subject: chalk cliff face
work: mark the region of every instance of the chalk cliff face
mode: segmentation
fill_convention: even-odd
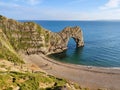
[[[74,39],[76,43],[76,47],[79,47],[84,46],[83,36],[82,33],[82,29],[81,31],[80,27],[76,27],[78,26],[74,27],[66,27],[65,29],[58,33],[52,33],[51,35],[52,37],[50,39],[49,52],[52,53],[61,52],[66,49],[67,49],[68,42],[70,38],[73,38]]]
[[[23,52],[27,54],[32,54],[39,53],[48,54],[61,52],[66,49],[67,49],[67,45],[70,38],[73,38],[75,40],[77,48],[78,47],[84,46],[84,44],[82,32],[80,28],[78,27],[67,27],[63,30],[61,32],[57,33],[52,32],[43,28],[37,24],[33,22],[23,22],[25,23],[18,22],[14,20],[6,18],[7,17],[0,16],[0,26],[1,32],[3,32],[6,36],[6,37],[15,51],[20,52],[18,51]]]

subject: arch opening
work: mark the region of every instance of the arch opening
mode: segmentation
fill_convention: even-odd
[[[77,41],[76,43],[75,38],[71,37],[68,41],[67,45],[68,49],[73,49],[77,47]]]

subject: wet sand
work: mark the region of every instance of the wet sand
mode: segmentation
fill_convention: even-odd
[[[62,63],[51,59],[43,55],[33,55],[27,56],[23,55],[24,59],[28,62],[31,62],[37,65],[42,69],[48,73],[55,76],[66,79],[67,80],[71,80],[69,81],[75,82],[79,84],[80,84],[81,87],[89,87],[90,89],[91,90],[98,90],[96,89],[101,88],[107,90],[120,90],[120,68],[106,68],[98,67],[84,66],[80,65],[68,64]],[[106,88],[108,89],[105,89]]]

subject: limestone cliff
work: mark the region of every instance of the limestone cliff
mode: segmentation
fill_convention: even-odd
[[[22,23],[11,19],[9,19],[5,17],[0,15],[0,27],[2,31],[6,36],[6,37],[9,41],[11,45],[12,47],[13,45],[14,50],[18,52],[18,51],[23,52],[27,54],[41,53],[46,54],[56,53],[61,52],[66,49],[67,49],[67,45],[70,38],[73,38],[75,40],[77,47],[84,46],[84,44],[82,32],[80,28],[78,27],[66,27],[65,29],[58,33],[55,33],[45,29],[37,24],[33,22],[26,22]]]
[[[76,27],[78,26],[74,27],[66,27],[65,29],[58,33],[51,33],[50,41],[49,50],[48,52],[51,53],[61,52],[66,49],[67,49],[68,42],[70,38],[73,38],[74,39],[76,43],[76,47],[79,47],[84,46],[83,36],[82,33],[82,29],[81,31],[80,27]]]

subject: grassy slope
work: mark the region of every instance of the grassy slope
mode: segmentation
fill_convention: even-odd
[[[14,62],[19,63],[23,63],[23,61],[22,60],[13,48],[6,37],[4,33],[0,30],[1,31],[0,34],[0,58],[3,59]]]
[[[1,77],[0,82],[0,88],[2,89],[9,90],[13,90],[11,89],[19,87],[20,89],[21,90],[47,90],[49,88],[51,90],[60,86],[61,86],[65,85],[66,81],[62,79],[54,78],[56,77],[46,75],[43,73],[33,73],[25,72],[27,73],[12,72],[8,72],[10,73],[6,72],[2,73],[1,71],[0,75],[0,79]],[[57,85],[55,87],[54,84],[56,81]],[[44,87],[41,86],[43,85]]]
[[[68,82],[67,81],[63,79],[57,78],[48,74],[43,71],[38,67],[34,65],[29,63],[30,64],[26,65],[28,64],[24,65],[22,63],[21,67],[20,65],[14,65],[12,62],[4,60],[0,60],[0,90],[59,90],[57,89],[65,86],[66,86],[71,89],[68,90],[84,90],[80,88],[79,85]],[[33,67],[35,70],[37,71],[33,71]]]

